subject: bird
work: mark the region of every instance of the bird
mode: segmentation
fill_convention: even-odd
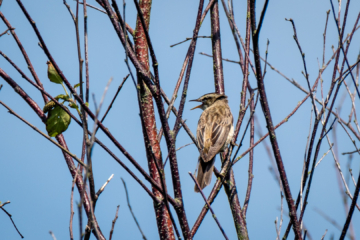
[[[203,111],[198,122],[196,134],[196,138],[200,153],[198,170],[197,175],[197,180],[201,189],[203,189],[210,184],[215,161],[215,156],[220,152],[224,152],[224,151],[232,140],[234,132],[233,121],[233,117],[228,102],[226,94],[212,93],[208,93],[194,100],[189,101],[201,102],[202,104],[191,109],[201,108]],[[195,184],[194,192],[201,192]]]

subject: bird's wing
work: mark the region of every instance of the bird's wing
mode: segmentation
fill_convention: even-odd
[[[233,119],[230,111],[226,111],[222,113],[208,111],[204,111],[202,115],[199,120],[197,131],[197,139],[200,149],[203,149],[202,156],[204,162],[210,161],[221,149],[225,143],[228,137],[232,124]]]

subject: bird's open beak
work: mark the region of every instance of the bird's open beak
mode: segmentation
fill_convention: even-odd
[[[189,110],[192,110],[197,108],[201,108],[202,107],[202,103],[201,105],[199,105]],[[201,102],[201,100],[197,99],[193,99],[195,100],[191,100],[189,101]]]
[[[201,105],[203,104],[199,105],[189,110],[192,110],[197,108],[201,108],[203,106]]]

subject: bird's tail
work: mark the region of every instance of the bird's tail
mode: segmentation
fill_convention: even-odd
[[[203,189],[208,185],[210,184],[214,167],[215,157],[214,158],[207,162],[205,162],[200,158],[199,157],[199,162],[197,176],[197,180],[199,184],[201,189]],[[200,192],[200,191],[196,185],[195,186],[194,191],[196,192]]]

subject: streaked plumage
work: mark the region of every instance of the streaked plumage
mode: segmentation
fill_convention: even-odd
[[[197,176],[197,180],[201,188],[202,189],[210,184],[215,160],[216,153],[223,152],[231,141],[234,132],[233,125],[233,118],[228,103],[227,96],[223,94],[209,93],[193,101],[203,102],[202,104],[194,108],[200,108],[204,110],[200,117],[197,128],[197,140],[199,147],[202,151],[199,158],[199,166]],[[195,191],[199,192],[198,188],[195,185]]]

